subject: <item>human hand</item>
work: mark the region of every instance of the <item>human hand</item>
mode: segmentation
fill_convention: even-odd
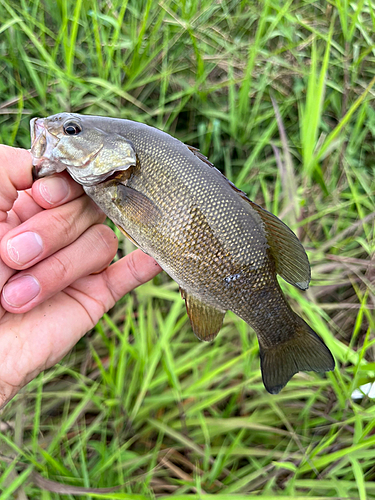
[[[1,294],[0,317],[0,408],[4,406],[20,389],[42,371],[58,362],[75,344],[121,297],[139,285],[149,280],[162,270],[154,260],[138,249],[107,268],[117,250],[117,238],[110,228],[102,224],[106,217],[83,192],[82,188],[65,173],[42,179],[32,184],[32,161],[29,151],[0,145],[0,284]]]

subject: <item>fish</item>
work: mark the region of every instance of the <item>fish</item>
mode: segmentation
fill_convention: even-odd
[[[292,230],[278,218],[252,201],[232,183],[197,149],[187,145],[161,130],[136,121],[64,112],[45,118],[33,118],[30,123],[34,179],[66,170],[76,182],[82,185],[85,192],[135,245],[154,258],[162,268],[179,285],[193,332],[202,341],[213,341],[221,329],[226,312],[230,310],[251,326],[258,338],[262,379],[267,392],[277,394],[298,371],[326,372],[334,369],[335,361],[325,343],[301,317],[292,310],[279,285],[277,275],[301,290],[307,290],[311,277],[310,265],[304,248]]]

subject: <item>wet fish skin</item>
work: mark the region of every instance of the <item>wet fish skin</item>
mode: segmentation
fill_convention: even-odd
[[[132,241],[144,251],[155,258],[160,265],[180,286],[194,333],[202,340],[213,340],[220,329],[226,310],[232,310],[255,330],[259,341],[263,382],[270,393],[278,393],[295,373],[301,370],[327,371],[334,369],[334,361],[330,352],[313,330],[290,308],[280,288],[276,273],[300,289],[307,289],[310,279],[310,268],[305,251],[293,232],[276,217],[252,202],[220,173],[203,155],[162,131],[137,122],[100,117],[64,113],[43,119],[34,119],[31,123],[35,176],[44,176],[66,168],[75,180],[83,185],[85,191]],[[64,130],[70,123],[73,134],[69,136]]]

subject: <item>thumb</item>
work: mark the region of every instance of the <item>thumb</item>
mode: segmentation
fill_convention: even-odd
[[[33,182],[32,175],[32,159],[31,154],[28,150],[14,148],[0,144],[0,167],[1,171],[0,194],[0,222],[6,221],[7,217],[7,212],[12,209],[14,203],[18,196],[17,191],[24,190],[30,188]]]

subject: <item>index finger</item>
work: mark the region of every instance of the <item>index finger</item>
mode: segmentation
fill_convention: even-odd
[[[32,187],[32,197],[39,206],[45,209],[53,208],[62,205],[79,197],[84,193],[82,186],[75,182],[65,170],[64,172],[40,179],[35,182]]]

